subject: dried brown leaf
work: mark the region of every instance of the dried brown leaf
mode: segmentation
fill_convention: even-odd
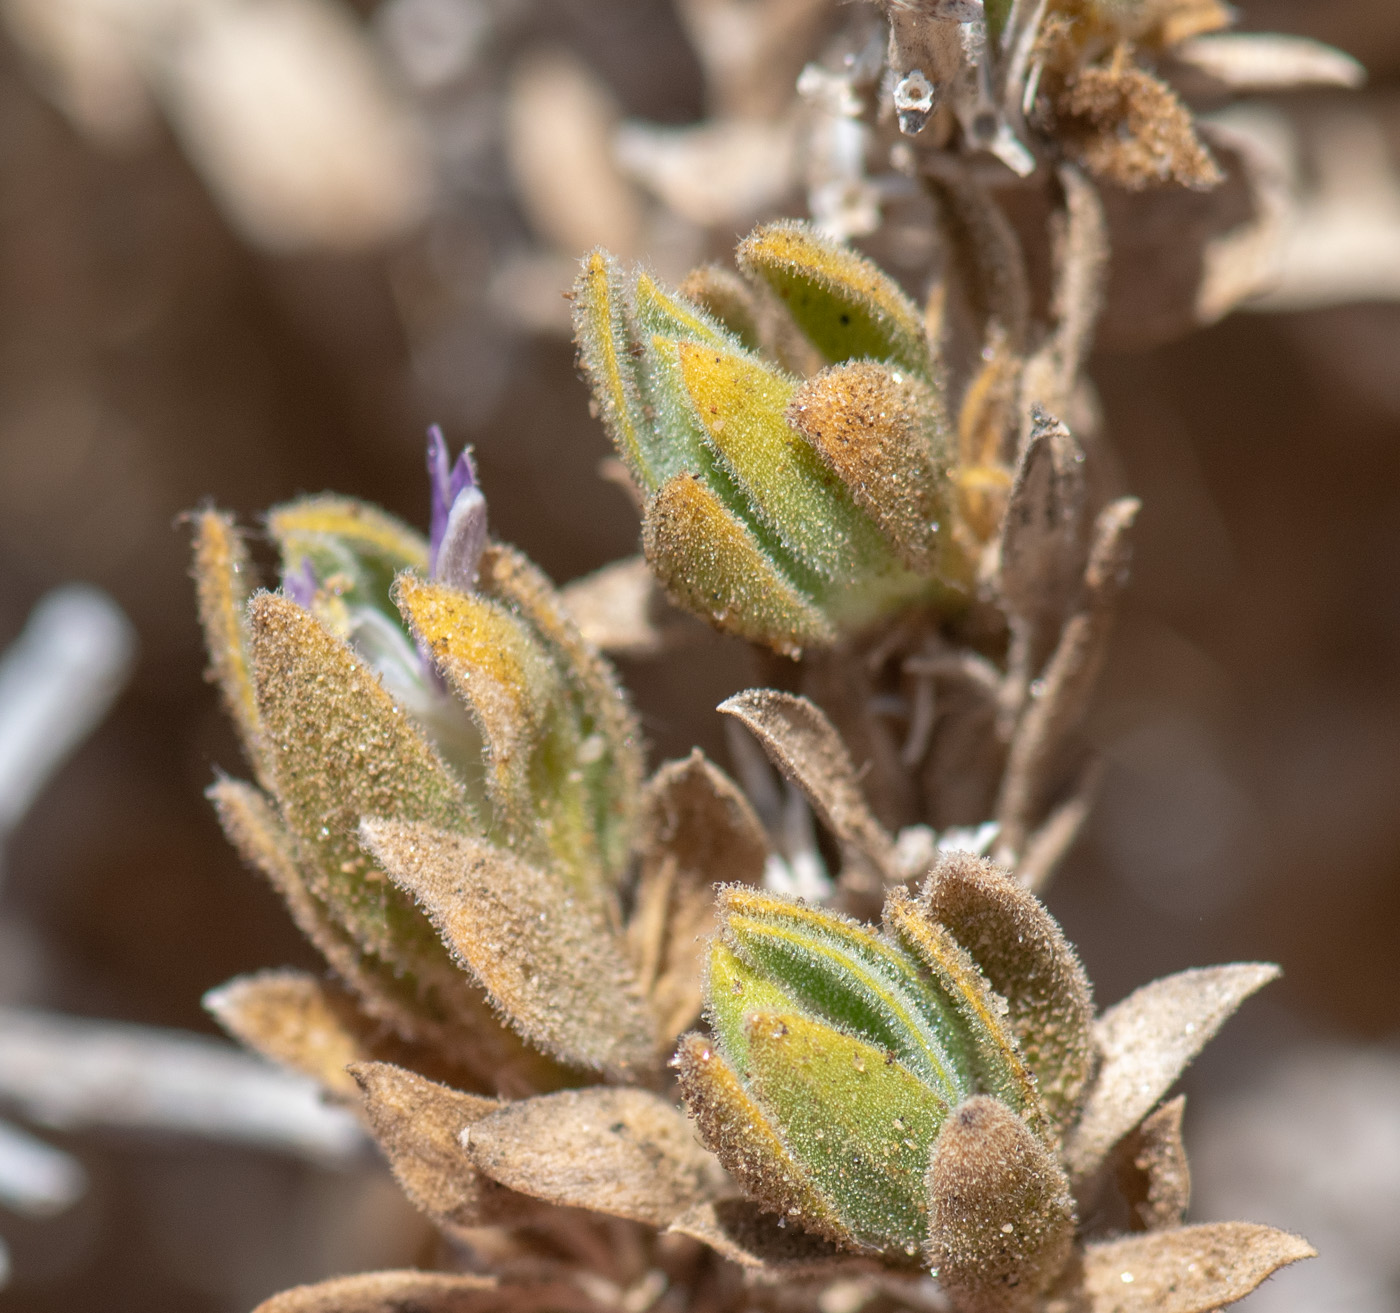
[[[940,224],[950,257],[949,266],[963,280],[960,289],[983,325],[987,339],[994,325],[1004,333],[1013,356],[1024,346],[1030,323],[1031,293],[1022,246],[1005,214],[972,171],[950,154],[926,155],[921,162],[927,171],[923,180],[938,204]]]
[[[1117,1175],[1119,1187],[1131,1211],[1130,1225],[1133,1230],[1156,1232],[1180,1227],[1190,1202],[1191,1180],[1189,1164],[1182,1136],[1182,1121],[1186,1099],[1185,1095],[1179,1095],[1148,1116],[1119,1146]]]
[[[872,1265],[845,1253],[826,1240],[794,1226],[784,1226],[781,1219],[747,1199],[728,1199],[697,1205],[674,1219],[669,1231],[697,1239],[760,1279],[794,1280],[846,1271],[859,1271]]]
[[[687,1209],[720,1196],[732,1188],[718,1162],[698,1144],[685,1115],[659,1096],[637,1088],[594,1088],[565,1091],[509,1104],[472,1127],[466,1142],[469,1155],[480,1170],[510,1188],[555,1204],[582,1208],[665,1227]]]
[[[236,978],[204,994],[203,1005],[232,1037],[267,1058],[320,1082],[334,1096],[347,1100],[355,1098],[356,1085],[346,1068],[367,1055],[352,1022],[347,1016],[347,1000],[315,977],[296,970],[269,970]]]
[[[536,868],[480,839],[387,820],[367,819],[360,828],[365,841],[398,886],[417,899],[451,949],[481,982],[496,1005],[523,1036],[563,1062],[619,1075],[650,1071],[656,1062],[656,1036],[618,939],[599,909],[584,902],[550,871]]]
[[[498,1292],[495,1279],[489,1277],[408,1270],[360,1274],[292,1288],[261,1303],[253,1313],[409,1313],[484,1313],[504,1307],[506,1303]]]
[[[1075,1223],[1074,1206],[1067,1182],[1054,1157],[1009,1108],[990,1096],[978,1095],[953,1110],[933,1146],[927,1178],[929,1197],[929,1238],[926,1257],[959,1313],[1007,1313],[1034,1308],[1039,1294],[1061,1270],[1072,1248]]]
[[[1304,1239],[1266,1226],[1242,1222],[1224,1222],[1191,1227],[1088,1245],[1084,1253],[1080,1270],[1070,1273],[1047,1305],[1047,1313],[1207,1313],[1242,1298],[1282,1266],[1317,1255]]]
[[[387,1062],[359,1062],[352,1067],[350,1077],[361,1093],[368,1123],[398,1182],[411,1201],[447,1230],[518,1220],[539,1206],[480,1173],[461,1144],[462,1132],[501,1108],[501,1102],[458,1091]]]
[[[714,930],[714,883],[721,882],[760,883],[767,855],[767,836],[745,797],[733,782],[697,749],[687,759],[664,764],[647,784],[642,798],[638,850],[642,859],[634,910],[628,925],[629,948],[665,1041],[673,1038],[699,1015],[703,990],[704,941]]]
[[[997,589],[1013,616],[1026,623],[1050,622],[1063,615],[1079,585],[1078,575],[1083,555],[1081,529],[1086,493],[1083,450],[1060,421],[1040,408],[1034,412],[1033,428],[1015,474],[1001,528]]]
[[[1080,608],[1063,627],[1056,649],[1041,677],[1041,690],[1023,711],[1012,741],[997,809],[1000,827],[998,854],[1014,861],[1024,849],[1029,830],[1042,818],[1068,736],[1075,730],[1084,715],[1105,658],[1113,624],[1115,604],[1127,580],[1130,557],[1129,532],[1141,504],[1134,498],[1122,498],[1106,506],[1096,518]]]
[[[991,985],[1008,1003],[1007,1021],[1019,1041],[1025,1061],[1034,1072],[1047,1115],[1059,1134],[1070,1125],[1082,1102],[1093,1067],[1093,1004],[1087,976],[1059,927],[1034,896],[1014,883],[1007,872],[968,853],[949,853],[941,856],[919,898],[928,917],[943,925],[971,955]]]
[[[1073,1178],[1081,1182],[1095,1173],[1115,1144],[1133,1129],[1174,1083],[1184,1069],[1244,1000],[1281,973],[1273,964],[1243,963],[1184,971],[1144,986],[1102,1015],[1095,1026],[1095,1041],[1103,1061],[1077,1125],[1065,1141],[1064,1158]]]
[[[808,699],[772,690],[757,689],[735,695],[720,705],[719,710],[741,722],[757,739],[775,765],[802,790],[825,825],[849,851],[889,882],[898,878],[893,841],[873,815],[863,795],[847,749],[825,714]]]
[[[1367,78],[1365,68],[1358,60],[1336,48],[1299,35],[1249,32],[1202,34],[1177,44],[1171,52],[1173,58],[1196,69],[1233,90],[1273,90],[1307,86],[1361,87]]]

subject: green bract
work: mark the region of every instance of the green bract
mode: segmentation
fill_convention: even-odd
[[[899,890],[889,897],[881,930],[785,897],[732,885],[721,892],[720,932],[712,944],[705,1005],[712,1036],[687,1035],[676,1059],[684,1093],[704,1139],[753,1198],[791,1222],[848,1248],[938,1268],[940,1283],[969,1308],[1014,1307],[1056,1277],[1071,1247],[1075,1211],[1060,1156],[1062,1134],[1078,1115],[1093,1069],[1092,1004],[1084,973],[1058,928],[1037,901],[994,867],[969,858],[941,863],[917,899]]]
[[[625,272],[602,251],[589,255],[576,293],[576,323],[582,359],[613,442],[645,499],[644,545],[653,569],[676,600],[726,630],[794,655],[806,646],[825,644],[913,600],[934,596],[959,574],[951,548],[948,427],[921,316],[897,286],[867,260],[794,222],[758,228],[739,248],[739,261],[750,286],[705,270],[688,281],[696,300],[665,290],[644,272]],[[804,379],[777,361],[804,357],[818,372]]]

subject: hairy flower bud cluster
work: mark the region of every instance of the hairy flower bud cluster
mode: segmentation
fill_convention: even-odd
[[[539,1025],[506,1010],[500,961],[485,942],[504,933],[484,913],[470,934],[446,920],[433,890],[416,883],[401,842],[405,827],[452,840],[485,867],[534,870],[582,925],[616,925],[617,888],[626,870],[643,773],[638,731],[609,667],[581,640],[549,583],[521,554],[486,539],[485,504],[466,456],[450,471],[440,434],[433,433],[428,455],[433,481],[433,533],[429,541],[374,507],[341,497],[316,496],[273,509],[266,526],[280,553],[283,589],[256,592],[251,563],[230,518],[209,510],[196,516],[196,580],[214,669],[262,788],[222,778],[211,791],[225,828],[245,856],[269,874],[306,930],[370,1013],[404,1036],[457,1053],[489,1089],[514,1067],[523,1086],[555,1083],[544,1060],[528,1052],[493,1016],[481,988],[521,1035],[559,1056]],[[571,1063],[611,1070],[649,1061],[657,1036],[635,1005],[614,1010],[618,1043],[567,1055]]]
[[[896,284],[870,262],[801,224],[789,222],[758,228],[738,249],[747,284],[717,270],[701,270],[686,282],[693,299],[665,290],[646,272],[625,273],[602,251],[589,256],[574,301],[581,357],[612,439],[645,501],[644,546],[653,569],[675,600],[726,630],[793,655],[865,625],[912,600],[934,598],[959,575],[950,522],[948,424],[921,316]],[[805,362],[820,371],[804,379],[790,366]]]
[[[706,1002],[712,1036],[688,1035],[677,1058],[683,1092],[706,1142],[751,1195],[792,1223],[852,1249],[938,1269],[940,1284],[970,1307],[1013,1307],[1034,1297],[1059,1271],[1069,1252],[1076,1220],[1069,1185],[1059,1160],[1061,1136],[1077,1115],[1093,1072],[1092,1007],[1087,979],[1059,930],[1038,902],[995,869],[969,857],[943,863],[917,900],[900,890],[889,896],[881,931],[794,900],[734,886],[721,893],[721,931],[712,944]]]

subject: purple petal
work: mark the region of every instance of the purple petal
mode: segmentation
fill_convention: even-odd
[[[321,585],[309,558],[303,558],[298,569],[284,573],[281,583],[283,592],[301,608],[309,610]]]
[[[486,501],[477,484],[476,472],[469,450],[465,448],[449,471],[447,446],[440,427],[434,424],[428,431],[427,463],[431,487],[430,551],[429,561],[432,577],[469,592],[475,585],[480,557],[486,543],[487,531]]]

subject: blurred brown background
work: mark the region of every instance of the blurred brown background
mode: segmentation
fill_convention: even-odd
[[[199,995],[237,972],[278,964],[316,965],[272,895],[226,848],[202,793],[216,766],[239,770],[238,750],[203,674],[179,513],[211,497],[248,520],[293,494],[335,488],[424,522],[423,426],[440,420],[454,446],[474,442],[495,528],[563,582],[636,549],[636,520],[624,496],[594,472],[607,449],[564,339],[502,318],[479,290],[531,234],[491,131],[492,85],[425,93],[451,186],[427,227],[369,254],[266,253],[237,235],[159,119],[136,145],[101,144],[58,108],[25,56],[0,41],[0,648],[48,588],[81,579],[110,590],[140,631],[140,665],[114,712],[47,789],[4,851],[0,1002],[211,1032]],[[1382,301],[1285,314],[1239,314],[1177,343],[1136,355],[1101,354],[1093,370],[1126,484],[1145,500],[1132,592],[1093,725],[1111,764],[1096,818],[1049,896],[1107,1004],[1159,973],[1230,959],[1275,959],[1288,974],[1235,1020],[1188,1080],[1203,1207],[1252,1207],[1254,1217],[1306,1231],[1326,1202],[1297,1202],[1248,1155],[1212,1172],[1202,1157],[1242,1106],[1284,1163],[1300,1142],[1327,1143],[1347,1197],[1346,1155],[1374,1155],[1340,1089],[1358,1062],[1376,1089],[1392,1091],[1400,1023],[1400,304]],[[97,1133],[47,1136],[82,1159],[92,1186],[71,1210],[42,1222],[0,1211],[13,1268],[2,1309],[236,1313],[281,1286],[327,1274],[430,1257],[425,1234],[373,1163],[337,1170],[177,1137]],[[700,74],[678,18],[657,0],[544,0],[474,8],[503,19],[488,62],[499,70],[543,40],[570,48],[608,84],[623,113],[663,123],[690,123],[703,113]],[[1246,26],[1309,33],[1358,55],[1372,73],[1363,103],[1385,131],[1400,175],[1400,18],[1392,0],[1247,0]],[[712,706],[746,679],[742,654],[710,647],[661,667],[626,666],[658,760],[700,743],[724,760]],[[1310,1310],[1400,1308],[1394,1271],[1357,1292],[1307,1287]],[[1400,1162],[1400,1102],[1379,1123]],[[1282,1280],[1255,1299],[1293,1308]]]

